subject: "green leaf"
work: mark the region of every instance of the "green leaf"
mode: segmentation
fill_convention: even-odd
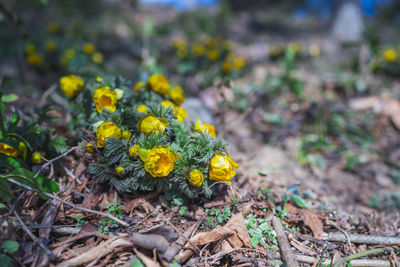
[[[2,97],[2,101],[6,103],[9,103],[14,102],[19,99],[18,95],[14,94],[10,94],[6,95],[3,95]]]
[[[297,194],[291,194],[290,197],[295,203],[301,207],[305,208],[306,209],[310,209],[309,205],[308,205],[302,197]]]
[[[9,122],[8,127],[8,132],[12,132],[15,127],[18,123],[20,119],[20,114],[18,110],[16,110],[11,119]]]
[[[276,168],[268,168],[266,169],[258,172],[258,174],[261,176],[266,176],[276,170]]]
[[[35,179],[37,185],[37,189],[38,189],[43,192],[50,193],[55,193],[59,192],[59,188],[56,182],[55,181],[40,175]],[[39,192],[39,196],[43,199],[48,199],[47,195],[41,194]]]
[[[19,250],[19,246],[18,242],[10,240],[5,240],[1,245],[1,249],[6,253],[12,254]]]
[[[144,266],[141,261],[137,258],[131,262],[131,267],[144,267]]]
[[[6,135],[6,132],[7,134],[5,127],[6,120],[5,115],[6,105],[2,102],[3,95],[0,91],[0,100],[1,98],[0,105],[0,138],[4,138],[2,137]]]
[[[0,209],[6,208],[6,206],[2,203],[0,203]]]
[[[11,258],[5,254],[0,254],[0,261],[2,265],[0,266],[10,266],[11,260]]]
[[[13,199],[14,197],[13,193],[12,193],[11,189],[8,184],[4,179],[0,177],[0,198],[4,201],[9,201]]]

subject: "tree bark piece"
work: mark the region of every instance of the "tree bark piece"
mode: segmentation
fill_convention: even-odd
[[[290,267],[299,267],[293,252],[292,253],[291,247],[288,241],[286,234],[284,233],[284,229],[280,219],[275,216],[274,216],[272,220],[272,223],[274,228],[276,232],[277,238],[283,259],[287,266]]]
[[[365,244],[370,244],[391,245],[400,245],[400,238],[398,237],[375,236],[371,235],[351,234],[350,234],[349,232],[348,236],[350,240],[352,243]],[[322,236],[322,240],[331,241],[342,242],[346,242],[347,240],[346,236],[341,232],[334,232],[330,233],[323,233]]]

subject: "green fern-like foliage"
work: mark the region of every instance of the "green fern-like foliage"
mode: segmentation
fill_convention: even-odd
[[[151,83],[143,83],[139,90],[132,90],[132,83],[119,77],[104,77],[100,80],[89,81],[79,96],[71,101],[71,105],[82,107],[75,112],[76,117],[84,117],[86,122],[80,122],[72,126],[76,132],[86,123],[87,127],[93,130],[94,136],[104,135],[102,125],[110,122],[123,133],[129,133],[128,136],[116,134],[107,136],[103,147],[99,145],[100,156],[97,162],[90,164],[88,171],[92,174],[102,183],[107,183],[120,192],[147,191],[153,190],[183,193],[189,197],[194,198],[200,195],[211,196],[213,187],[217,182],[209,178],[210,161],[215,155],[225,153],[226,141],[214,136],[214,128],[205,130],[194,130],[194,125],[188,125],[183,122],[187,111],[173,103],[176,99],[172,92],[174,87],[168,85],[169,93],[160,93],[149,85]],[[155,164],[172,164],[160,155],[160,160],[155,155],[155,163],[146,163],[148,153],[159,148],[163,148],[167,156],[174,158],[172,169],[168,169],[161,178],[148,169]],[[111,100],[100,102],[92,97],[92,102],[87,101],[87,95],[94,96],[99,87],[103,89],[105,85],[113,92],[123,95],[115,101],[115,107],[111,105]],[[147,133],[141,128],[151,126],[142,126],[141,122],[149,116],[160,120],[150,127],[162,127]],[[188,175],[195,169],[201,172],[203,179],[201,183],[196,183],[190,180]],[[103,107],[101,112],[97,111],[95,101]],[[146,111],[138,111],[144,104]],[[98,140],[86,140],[95,144]],[[135,153],[129,151],[136,147]],[[231,177],[226,177],[228,182]]]

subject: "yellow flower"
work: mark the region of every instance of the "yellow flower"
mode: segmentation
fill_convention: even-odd
[[[97,64],[101,64],[103,61],[103,55],[99,52],[95,52],[92,56],[92,61]]]
[[[187,117],[187,113],[185,109],[181,107],[177,107],[175,104],[168,100],[163,100],[161,103],[165,109],[168,109],[170,106],[173,110],[173,112],[178,121],[183,122],[183,120]]]
[[[129,156],[131,157],[140,155],[138,154],[140,147],[138,144],[135,145],[129,148]]]
[[[69,76],[64,76],[60,78],[60,87],[66,96],[71,97],[75,97],[81,92],[84,87],[85,84],[83,80],[80,76],[72,75],[67,75]]]
[[[139,130],[145,134],[148,135],[154,132],[158,134],[160,131],[163,135],[165,130],[168,124],[168,121],[164,119],[154,117],[153,115],[145,115],[138,123],[137,125]]]
[[[224,40],[223,47],[228,51],[229,51],[233,49],[233,45],[234,45],[232,41],[228,40],[226,40],[225,42]]]
[[[177,107],[176,112],[174,112],[175,116],[176,116],[178,121],[183,122],[186,117],[188,116],[186,111],[185,109],[181,107]]]
[[[70,59],[74,58],[76,54],[75,50],[71,48],[66,50],[65,51],[63,56],[65,56],[65,58]]]
[[[60,29],[61,28],[59,24],[57,22],[51,21],[53,22],[48,23],[46,28],[47,32],[52,33],[57,33]]]
[[[226,74],[231,72],[232,70],[232,64],[229,62],[224,62],[222,65],[222,71]]]
[[[85,146],[85,150],[88,152],[93,153],[95,150],[93,146],[93,144],[89,143],[88,142]]]
[[[195,132],[197,130],[202,132],[203,133],[208,133],[212,138],[216,137],[215,128],[210,124],[204,123],[203,125],[198,119],[194,127]]]
[[[106,139],[112,136],[117,138],[120,139],[122,138],[122,132],[120,128],[117,125],[110,121],[105,121],[107,122],[104,122],[98,127],[97,132],[97,146],[100,148],[104,147],[104,146]]]
[[[131,139],[132,135],[132,133],[128,130],[124,130],[122,133],[122,139],[128,141]]]
[[[187,44],[185,40],[178,38],[176,38],[172,40],[172,45],[177,48],[181,47],[185,47]]]
[[[390,62],[394,62],[396,60],[397,56],[397,54],[395,50],[393,49],[386,49],[383,54],[383,58],[387,61]]]
[[[291,42],[293,43],[289,43],[288,48],[289,49],[293,50],[294,52],[298,53],[302,52],[303,48],[303,43],[301,42]]]
[[[145,105],[139,105],[136,109],[136,111],[140,112],[147,113],[147,106]]]
[[[182,105],[185,99],[184,94],[184,93],[181,87],[177,86],[175,86],[170,90],[169,95],[171,98],[172,102],[178,106]]]
[[[235,65],[236,70],[240,70],[245,66],[245,62],[244,58],[240,57],[234,57],[233,61],[234,67]]]
[[[26,144],[23,142],[19,142],[18,149],[20,153],[21,151],[24,160],[26,160],[27,152]]]
[[[39,164],[43,162],[43,159],[44,153],[34,152],[32,155],[31,160],[33,164]]]
[[[194,45],[193,43],[192,50],[192,54],[196,56],[199,56],[204,55],[205,51],[205,49],[204,45],[203,45],[199,43],[195,43]]]
[[[310,46],[309,49],[309,54],[313,57],[319,57],[320,55],[320,47],[317,45],[314,44]]]
[[[123,98],[124,93],[122,89],[115,89],[114,91],[116,94],[116,99],[119,100]]]
[[[147,172],[148,172],[154,177],[165,177],[174,169],[174,165],[176,161],[179,156],[171,151],[169,147],[168,148],[160,146],[157,146],[148,151],[147,154],[144,158],[144,166]]]
[[[95,47],[93,43],[88,42],[84,44],[82,50],[84,53],[89,55],[94,53],[96,48]]]
[[[121,175],[122,173],[123,175],[124,169],[121,165],[120,165],[116,167],[115,170],[117,173]]]
[[[35,53],[30,53],[32,54],[28,54],[26,60],[28,64],[35,66],[40,66],[43,62],[43,58],[41,54]]]
[[[165,94],[169,92],[168,91],[170,87],[170,85],[167,79],[163,75],[159,74],[153,74],[149,77],[148,82],[148,84],[151,89],[157,93],[161,94]]]
[[[19,154],[18,150],[11,146],[5,143],[0,143],[0,153],[2,153],[8,156],[14,157],[18,157],[19,155]]]
[[[220,56],[220,52],[216,49],[212,49],[208,51],[206,55],[206,56],[209,60],[214,61],[218,60]]]
[[[231,158],[225,154],[218,154],[214,156],[213,157],[210,162],[209,173],[209,178],[216,181],[220,182],[224,182],[230,185],[231,183],[230,179],[234,176],[236,175],[235,169],[236,167],[236,169],[240,167],[237,163],[234,162],[232,158]]]
[[[97,82],[102,82],[103,80],[103,78],[99,76],[97,76],[96,79]]]
[[[50,40],[46,42],[45,46],[47,51],[50,52],[54,52],[56,49],[56,45],[54,41]]]
[[[199,170],[195,169],[193,169],[188,176],[188,177],[190,184],[196,187],[200,187],[202,185],[203,181],[203,175]]]
[[[104,108],[113,112],[116,110],[117,98],[117,94],[116,92],[111,90],[108,86],[102,85],[96,89],[93,95],[93,99],[95,103],[97,112],[102,114],[102,109]]]
[[[25,47],[25,51],[27,54],[31,54],[35,52],[36,50],[36,46],[34,44],[30,43],[28,43],[28,45],[27,43]]]
[[[145,89],[145,83],[143,82],[140,82],[136,83],[136,84],[134,88],[134,91],[137,92],[142,91],[140,90]]]

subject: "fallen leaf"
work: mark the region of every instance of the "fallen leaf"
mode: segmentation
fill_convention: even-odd
[[[302,209],[301,211],[302,211],[303,222],[309,227],[313,233],[313,236],[316,238],[320,239],[322,235],[323,231],[323,226],[321,221],[319,217],[316,213],[315,211],[311,210]]]

